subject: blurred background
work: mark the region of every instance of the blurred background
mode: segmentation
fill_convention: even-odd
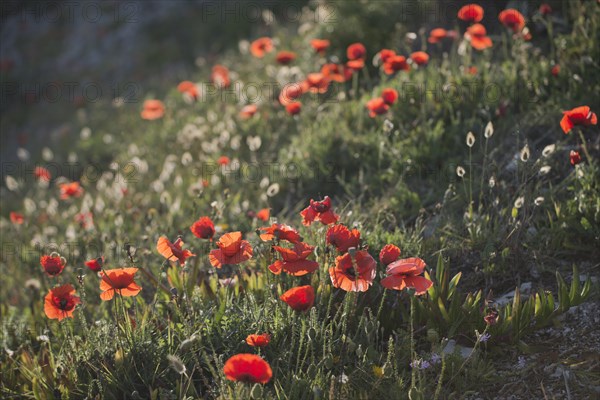
[[[402,33],[437,27],[453,28],[457,26],[456,11],[468,1],[428,0],[424,1],[362,0],[339,1],[211,0],[183,1],[23,1],[7,0],[0,4],[0,106],[1,156],[3,161],[17,161],[17,148],[24,148],[34,157],[38,156],[42,144],[50,142],[61,146],[66,154],[71,146],[74,130],[73,123],[88,103],[108,103],[123,97],[128,104],[139,103],[150,94],[160,94],[175,81],[185,79],[200,68],[208,68],[228,52],[237,51],[238,41],[270,33],[271,24],[288,25],[292,36],[302,23],[319,23],[335,49],[344,49],[349,42],[361,41],[371,48],[402,39]],[[540,2],[478,1],[487,10],[483,22],[492,32],[497,26],[497,13],[508,6],[516,7],[525,13],[538,7]],[[318,21],[301,21],[302,9],[306,7],[315,8],[320,4],[327,4],[330,10],[317,17]]]

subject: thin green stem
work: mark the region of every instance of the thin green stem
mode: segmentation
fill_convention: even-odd
[[[414,295],[410,295],[410,352],[411,363],[414,367],[414,362],[416,359],[415,347],[414,332],[414,322],[415,312],[414,299]],[[416,387],[416,368],[413,367],[411,370],[411,389]]]

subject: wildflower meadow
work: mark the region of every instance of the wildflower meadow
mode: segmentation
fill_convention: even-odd
[[[4,399],[592,399],[600,397],[600,129],[600,2],[595,0],[545,1],[406,1],[384,0],[128,1],[4,2],[1,7],[0,94],[2,181],[0,188],[0,397]]]

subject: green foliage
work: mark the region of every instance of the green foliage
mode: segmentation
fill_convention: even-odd
[[[153,66],[172,58],[195,59],[192,43],[212,30],[228,32],[217,44],[202,40],[198,46],[221,55],[185,77],[205,83],[215,62],[226,64],[241,82],[292,81],[318,70],[324,62],[307,44],[314,36],[331,38],[330,55],[345,61],[345,45],[360,40],[368,47],[367,67],[348,83],[334,84],[328,93],[303,96],[302,114],[291,118],[272,98],[260,98],[258,115],[245,120],[237,116],[243,99],[219,93],[188,104],[174,88],[177,82],[152,80],[153,95],[164,100],[167,114],[160,121],[140,121],[140,104],[92,104],[70,128],[75,132],[90,129],[89,139],[74,140],[68,135],[55,143],[53,162],[61,163],[76,154],[82,165],[54,179],[50,186],[19,178],[16,189],[2,189],[2,212],[23,211],[24,225],[1,221],[3,251],[0,261],[2,330],[0,340],[0,393],[3,397],[42,398],[264,398],[269,399],[366,398],[399,399],[460,398],[495,378],[493,350],[526,346],[530,332],[558,321],[563,313],[587,300],[594,289],[590,278],[581,284],[579,271],[590,276],[600,248],[600,207],[597,127],[578,128],[564,136],[558,125],[562,110],[582,104],[596,105],[599,89],[598,6],[592,2],[579,2],[563,14],[569,23],[547,39],[541,30],[530,43],[498,33],[493,51],[478,53],[467,47],[459,55],[457,42],[436,46],[428,44],[423,30],[412,43],[404,34],[422,27],[418,21],[397,24],[399,10],[384,2],[334,2],[336,20],[320,21],[313,1],[303,9],[299,24],[262,24],[252,35],[247,21],[235,27],[196,23],[195,13],[154,26],[142,59]],[[366,293],[346,293],[331,286],[328,270],[335,262],[334,251],[325,245],[325,226],[302,227],[298,211],[325,195],[330,195],[342,223],[361,230],[361,244],[376,260],[380,249],[389,242],[402,248],[402,257],[418,256],[431,263],[424,275],[434,283],[424,296],[383,289],[379,283],[386,273],[380,265],[374,283]],[[312,255],[320,267],[310,276],[272,275],[266,268],[274,261],[270,244],[258,239],[256,229],[277,221],[298,227],[304,241],[317,247]],[[215,243],[195,238],[188,228],[202,214],[214,219],[218,233],[241,230],[254,250],[253,259],[240,266],[211,267],[207,256]],[[83,266],[86,260],[106,254],[108,268],[137,265],[142,291],[137,297],[101,302],[98,277]],[[224,378],[223,365],[230,356],[240,353],[259,353],[273,368],[273,379],[266,385],[235,383]],[[273,53],[262,60],[225,48],[242,37],[251,39],[265,34],[277,38],[279,47],[298,51],[297,71],[275,66]],[[370,62],[380,48],[392,48],[403,54],[422,48],[431,53],[430,65],[388,77]],[[73,282],[82,301],[73,319],[47,320],[43,308],[45,293],[59,282]],[[164,262],[155,250],[157,238],[164,235],[174,240],[179,234],[196,256],[181,267]],[[310,284],[317,292],[315,306],[306,313],[294,312],[278,298],[289,287]],[[364,104],[388,86],[400,90],[401,97],[385,117],[369,118]],[[57,278],[43,277],[38,256],[56,249],[69,259],[65,271]],[[510,303],[497,306],[485,293],[503,293],[534,277],[534,290],[527,299],[517,287]],[[56,183],[80,179],[87,193],[79,199],[60,200]],[[474,346],[469,357],[445,353],[448,338]],[[591,156],[575,168],[568,165],[568,151],[585,145]],[[247,334],[265,332],[272,336],[269,346],[259,349],[246,344]],[[485,88],[500,82],[509,91],[489,100]],[[87,211],[94,213],[94,228],[83,227],[75,217]],[[262,222],[253,216],[261,208],[271,208],[271,220]],[[421,370],[414,361],[433,360],[434,353],[442,359]],[[568,284],[560,263],[575,264]],[[9,122],[30,120],[25,113],[9,114]],[[466,95],[453,97],[453,87],[474,89]],[[564,71],[555,78],[548,73],[554,62]],[[483,318],[495,310],[499,318],[488,326]],[[44,163],[35,153],[25,168]],[[97,174],[86,174],[83,165],[95,164]],[[231,164],[218,166],[220,156],[229,156]],[[466,132],[473,132],[475,142],[465,145]],[[484,346],[477,331],[492,335]],[[66,118],[49,112],[42,121]],[[541,283],[555,278],[556,286],[544,287]],[[273,5],[276,17],[284,5]],[[251,166],[264,168],[253,176]],[[477,66],[477,76],[465,71]],[[554,144],[554,153],[542,149]],[[194,30],[176,29],[191,24]]]

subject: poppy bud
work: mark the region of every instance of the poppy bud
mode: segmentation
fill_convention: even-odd
[[[573,166],[578,165],[581,161],[581,157],[578,151],[571,150],[570,155],[570,162]]]
[[[484,317],[484,321],[485,321],[487,325],[491,326],[496,324],[498,322],[499,316],[498,312],[495,310],[490,310],[486,316]]]

